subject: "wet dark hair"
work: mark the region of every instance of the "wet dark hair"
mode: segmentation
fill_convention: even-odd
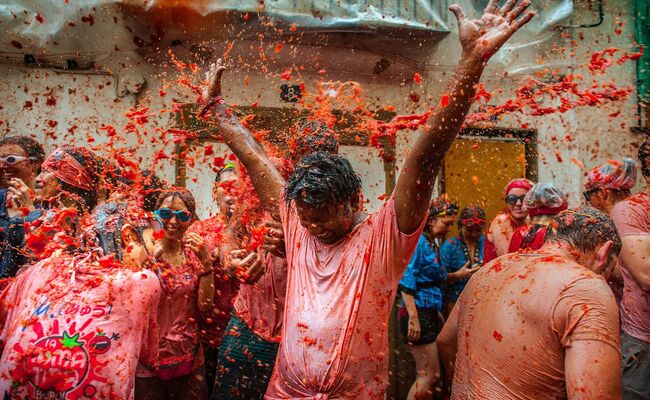
[[[356,174],[348,160],[342,156],[321,152],[317,152],[304,156],[286,182],[285,200],[288,204],[293,200],[299,200],[307,204],[315,206],[326,203],[346,203],[350,201],[351,197],[361,189],[361,180]]]
[[[80,208],[87,211],[94,209],[97,204],[98,187],[101,170],[101,163],[99,158],[93,153],[85,147],[71,146],[64,146],[60,149],[71,156],[87,170],[91,178],[94,187],[88,191],[70,185],[62,181],[57,178],[62,190],[71,194],[73,198]]]
[[[322,121],[317,120],[303,121],[297,130],[290,146],[290,158],[295,162],[299,160],[306,155],[317,152],[321,152],[331,154],[337,154],[339,145],[334,133],[330,131],[327,125]]]
[[[647,165],[648,158],[650,158],[650,141],[646,140],[640,147],[638,151],[638,157],[640,161],[642,173],[644,177],[650,177],[650,169]]]
[[[470,219],[481,219],[486,220],[486,214],[484,210],[480,206],[476,205],[469,205],[461,210],[457,222],[459,229],[461,228],[462,224],[461,220]]]
[[[143,179],[142,184],[143,202],[142,207],[144,211],[152,212],[156,210],[157,201],[161,193],[164,189],[163,184],[159,177],[152,172],[153,171],[144,170],[140,173]]]
[[[164,201],[168,198],[176,198],[180,199],[184,203],[188,210],[192,215],[194,219],[198,219],[196,212],[196,203],[195,199],[193,195],[188,189],[180,187],[171,187],[160,194],[156,203],[155,209],[159,209]]]
[[[34,139],[28,136],[18,135],[20,136],[8,136],[0,139],[0,146],[12,144],[20,146],[24,150],[28,157],[32,158],[31,162],[38,165],[38,169],[40,173],[40,166],[43,162],[45,158],[45,152],[43,146],[38,142]]]
[[[592,207],[585,207],[567,210],[560,213],[554,218],[548,228],[545,238],[545,242],[550,242],[565,243],[584,253],[591,252],[609,240],[614,241],[614,254],[620,253],[622,246],[622,242],[612,219],[604,213]]]

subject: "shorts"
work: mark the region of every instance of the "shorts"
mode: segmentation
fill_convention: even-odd
[[[408,339],[408,327],[409,317],[407,312],[401,312],[400,314],[399,323],[403,337],[405,343],[415,346],[429,344],[435,342],[436,339],[442,328],[438,311],[434,308],[417,308],[421,332],[419,339],[415,342],[410,342]]]
[[[629,335],[621,331],[621,342],[623,398],[625,400],[650,400],[650,343],[645,342]]]
[[[211,400],[230,400],[234,399],[257,400],[263,399],[272,374],[279,343],[268,342],[253,332],[242,319],[233,314],[224,335],[219,353],[215,384]]]

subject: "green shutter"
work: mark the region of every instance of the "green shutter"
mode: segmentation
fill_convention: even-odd
[[[637,65],[639,98],[642,103],[646,105],[650,105],[650,1],[646,0],[634,0],[635,12],[635,27],[636,41],[644,47],[644,54],[639,60]]]

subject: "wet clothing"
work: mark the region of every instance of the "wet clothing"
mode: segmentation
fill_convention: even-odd
[[[532,225],[528,225],[520,227],[515,231],[512,237],[509,248],[509,252],[514,252],[525,249],[532,250],[537,250],[543,246],[547,229],[547,225],[537,224]]]
[[[488,264],[475,273],[461,295],[454,310],[457,315],[456,327],[446,326],[441,334],[445,338],[451,328],[457,341],[457,350],[451,400],[470,399],[520,399],[551,400],[567,398],[565,375],[565,350],[578,341],[600,341],[618,353],[620,348],[618,313],[616,302],[604,278],[573,262],[551,254],[534,252],[507,255]],[[620,378],[617,365],[612,367],[611,376],[597,376],[592,379],[614,380]]]
[[[233,314],[228,326],[221,346],[214,391],[211,400],[246,399],[246,400],[263,399],[271,377],[279,344],[275,342],[267,341],[252,331],[245,321]]]
[[[202,271],[202,264],[191,250],[185,249],[186,264],[179,267],[175,267],[161,261],[162,266],[156,272],[161,283],[162,291],[157,316],[160,339],[159,348],[159,362],[157,371],[139,371],[139,377],[152,377],[156,376],[164,380],[168,380],[189,374],[203,365],[203,356],[200,348],[198,322],[200,318],[198,303],[199,275]]]
[[[470,255],[467,245],[462,241],[460,237],[454,237],[447,240],[440,248],[440,260],[449,273],[459,271],[471,258],[472,262],[470,266],[477,263],[482,265],[484,257],[485,235],[481,235],[476,242],[474,253]],[[454,282],[448,285],[446,302],[455,303],[469,280],[463,279]]]
[[[435,245],[430,242],[425,235],[421,235],[415,251],[399,284],[400,291],[414,296],[415,302],[417,308],[432,308],[438,311],[442,310],[443,295],[442,288],[447,279],[447,271],[440,262]]]
[[[200,322],[201,336],[201,342],[206,346],[218,350],[230,319],[234,300],[238,292],[240,284],[236,279],[231,278],[225,274],[220,263],[217,261],[213,267],[215,288],[212,309],[207,312],[202,312],[202,317]],[[221,249],[225,239],[224,235],[227,228],[222,222],[220,216],[216,216],[211,218],[195,222],[187,231],[197,233],[203,237],[210,251],[214,254],[215,249]],[[216,366],[216,358],[213,360]],[[210,352],[211,356],[216,353]]]
[[[442,310],[443,302],[443,293],[442,288],[447,278],[447,271],[442,265],[438,257],[438,248],[435,242],[431,243],[423,233],[419,239],[416,249],[398,286],[401,292],[414,296],[421,332],[419,339],[415,342],[408,342],[408,327],[409,315],[402,300],[398,316],[404,339],[408,343],[415,345],[428,344],[434,342],[441,328],[438,312]]]
[[[622,330],[629,335],[650,344],[650,292],[644,291],[634,280],[627,267],[619,257],[622,275],[624,279],[624,291],[621,303],[621,318]],[[650,194],[640,193],[624,200],[615,205],[611,212],[611,216],[621,236],[650,235]],[[650,268],[650,260],[646,260],[646,268]]]
[[[269,254],[265,257],[266,270],[255,284],[242,284],[235,300],[233,314],[226,330],[226,334],[221,345],[217,371],[218,370],[213,399],[261,399],[266,391],[271,375],[280,339],[286,287],[287,269],[286,260]]]
[[[622,375],[623,397],[624,400],[646,400],[650,399],[650,344],[635,338],[622,331],[621,338],[621,350],[623,377]]]
[[[392,197],[377,211],[355,226],[349,234],[334,244],[322,244],[301,225],[294,205],[279,207],[285,235],[288,267],[287,294],[281,341],[272,378],[265,398],[269,400],[280,399],[332,399],[341,398],[384,399],[388,375],[388,319],[399,282],[414,251],[425,222],[424,214],[420,227],[410,235],[402,234],[398,227],[394,202]]]
[[[0,343],[4,348],[0,362],[0,397],[5,399],[46,398],[69,399],[134,399],[135,370],[138,364],[149,366],[155,365],[158,351],[158,332],[156,326],[156,313],[161,290],[160,284],[155,274],[147,270],[120,269],[114,266],[102,267],[96,263],[87,263],[67,255],[47,259],[27,269],[0,296]]]
[[[280,337],[286,292],[287,272],[286,260],[268,253],[265,260],[266,268],[264,273],[256,283],[251,285],[241,283],[239,291],[234,301],[234,307],[235,315],[243,320],[256,335],[269,342],[280,342]]]
[[[29,261],[23,253],[25,242],[25,231],[24,224],[33,222],[42,215],[42,210],[34,210],[24,217],[18,216],[10,217],[7,208],[7,189],[0,189],[0,278],[7,278],[15,276],[20,267]]]

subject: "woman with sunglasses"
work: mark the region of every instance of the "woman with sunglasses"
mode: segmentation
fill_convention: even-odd
[[[513,234],[509,248],[509,252],[513,252],[524,249],[534,250],[539,249],[543,245],[547,228],[555,216],[562,211],[567,209],[568,204],[568,200],[565,194],[558,189],[551,183],[537,183],[531,189],[524,198],[523,205],[523,209],[530,215],[530,223],[517,229]]]
[[[25,235],[24,224],[36,220],[41,214],[34,205],[33,198],[36,177],[39,172],[45,156],[43,147],[32,138],[25,136],[11,136],[0,139],[0,170],[7,186],[0,189],[0,278],[13,277],[21,265],[26,263],[27,259],[21,251],[25,244]]]
[[[145,242],[155,261],[154,268],[159,278],[162,290],[157,319],[160,339],[159,348],[159,363],[155,371],[140,368],[136,385],[136,398],[147,399],[207,399],[207,389],[203,368],[203,356],[199,338],[199,327],[200,313],[211,310],[214,293],[213,259],[203,237],[195,232],[188,232],[188,229],[196,219],[196,205],[194,197],[187,189],[175,187],[161,193],[154,216],[160,227],[158,231],[151,229],[145,231]]]
[[[523,210],[523,201],[525,196],[532,187],[534,183],[529,180],[524,178],[517,178],[509,182],[506,186],[504,192],[505,209],[496,215],[489,227],[486,237],[486,241],[484,262],[486,263],[498,257],[508,253],[509,245],[513,234],[519,227],[527,224],[528,220],[528,213]]]
[[[475,272],[484,264],[484,257],[485,236],[483,232],[486,224],[486,215],[484,210],[478,206],[472,204],[461,211],[457,224],[459,231],[459,235],[448,240],[440,247],[440,260],[449,273],[447,290],[445,302],[447,303],[446,313],[450,312],[471,276]]]
[[[402,302],[399,312],[399,322],[403,337],[408,346],[415,361],[417,377],[409,391],[408,400],[431,397],[434,384],[440,381],[440,366],[438,360],[438,351],[435,340],[443,325],[441,314],[443,303],[442,286],[447,279],[447,270],[441,265],[438,255],[440,245],[453,225],[459,207],[442,197],[431,201],[426,227],[420,238],[413,256],[399,284]]]

